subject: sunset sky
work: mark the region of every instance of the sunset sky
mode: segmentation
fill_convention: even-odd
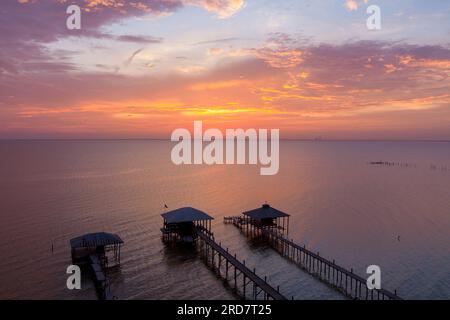
[[[450,0],[283,0],[29,0],[1,0],[0,8],[0,138],[168,138],[175,128],[192,128],[193,120],[203,120],[207,128],[279,128],[283,138],[366,139],[450,139]],[[78,4],[82,10],[82,30],[66,30],[66,9],[69,4]],[[379,5],[382,15],[382,31],[369,31],[366,26],[367,7],[372,4]]]

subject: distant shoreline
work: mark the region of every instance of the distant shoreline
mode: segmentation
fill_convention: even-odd
[[[88,142],[103,141],[162,141],[171,142],[171,140],[166,138],[100,138],[0,138],[0,142],[24,141],[25,142],[36,142],[53,141],[57,142],[84,141]],[[445,139],[427,140],[426,139],[422,140],[394,139],[390,140],[391,139],[302,139],[284,138],[280,138],[280,141],[295,142],[318,142],[316,143],[325,142],[421,142],[444,143],[450,143],[450,139],[446,140]]]

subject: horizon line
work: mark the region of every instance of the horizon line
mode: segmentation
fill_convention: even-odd
[[[438,142],[449,143],[450,139],[333,139],[301,138],[280,138],[279,141],[286,141],[313,142]],[[62,141],[60,142],[69,141],[163,141],[172,142],[171,139],[163,138],[0,138],[0,142],[11,141],[31,141],[29,142],[37,141],[35,142],[44,141]]]

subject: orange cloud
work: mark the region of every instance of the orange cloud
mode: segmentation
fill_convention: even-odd
[[[241,10],[245,7],[245,0],[183,0],[181,1],[187,5],[193,5],[201,7],[209,11],[216,13],[218,18],[223,19],[228,18],[232,16]]]
[[[197,83],[189,86],[189,89],[195,91],[200,91],[215,90],[224,89],[242,86],[247,86],[252,84],[252,82],[247,80],[228,80],[226,81],[211,82],[201,83]]]
[[[345,5],[345,6],[348,10],[353,11],[357,10],[361,2],[367,4],[368,2],[368,0],[346,0]]]

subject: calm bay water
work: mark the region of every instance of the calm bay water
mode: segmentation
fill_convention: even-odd
[[[280,173],[272,177],[261,177],[257,166],[174,166],[170,160],[171,143],[159,141],[2,141],[0,147],[0,299],[96,299],[93,283],[84,278],[82,291],[67,291],[65,270],[70,263],[69,239],[85,233],[103,231],[117,233],[124,239],[121,268],[111,274],[113,293],[123,299],[235,299],[233,295],[193,252],[185,252],[164,246],[160,237],[164,202],[172,209],[185,206],[197,207],[215,217],[213,228],[217,238],[262,275],[267,275],[270,283],[280,286],[282,293],[300,299],[342,299],[340,295],[294,266],[269,248],[251,243],[235,227],[223,224],[223,217],[258,207],[266,201],[291,215],[290,236],[296,241],[364,276],[367,265],[376,264],[382,268],[382,286],[391,290],[397,289],[401,297],[416,299],[450,299],[450,143],[412,142],[281,142]],[[408,166],[391,166],[369,165],[370,161],[408,162]]]

